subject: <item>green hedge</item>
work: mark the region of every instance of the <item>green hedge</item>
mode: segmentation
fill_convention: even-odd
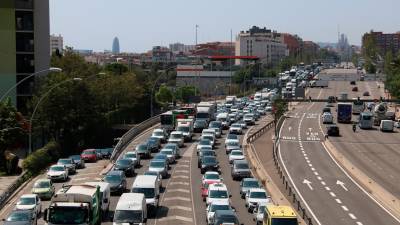
[[[59,158],[60,152],[60,145],[56,142],[52,141],[42,148],[37,150],[29,155],[23,162],[23,169],[28,171],[32,173],[37,173],[44,169],[50,164],[54,162]]]

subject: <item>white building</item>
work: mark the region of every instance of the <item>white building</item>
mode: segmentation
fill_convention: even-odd
[[[50,35],[50,54],[51,54],[57,50],[58,49],[61,53],[63,49],[63,37],[61,35],[55,36],[57,35]]]
[[[283,35],[274,31],[269,30],[265,28],[261,28],[254,26],[247,31],[241,31],[236,39],[235,50],[235,56],[258,56],[263,64],[276,65],[280,62],[280,60],[286,56],[288,56],[288,52],[286,44],[284,44]],[[235,63],[236,65],[240,65],[244,63],[244,60],[237,59]]]
[[[188,53],[193,50],[195,50],[196,45],[186,45],[178,42],[176,43],[170,44],[169,46],[170,50],[174,53],[180,53],[178,52]]]

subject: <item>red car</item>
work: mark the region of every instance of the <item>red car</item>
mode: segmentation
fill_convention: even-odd
[[[95,149],[87,149],[82,152],[81,157],[85,162],[96,162],[97,160],[97,153]]]
[[[201,192],[201,196],[202,194],[203,201],[205,201],[208,195],[208,188],[210,184],[217,183],[216,181],[209,181],[202,183]]]

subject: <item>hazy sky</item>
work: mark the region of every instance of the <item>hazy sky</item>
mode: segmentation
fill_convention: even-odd
[[[61,34],[64,38],[64,44],[79,49],[92,49],[96,51],[111,49],[113,37],[119,36],[121,51],[136,52],[143,52],[155,45],[167,45],[176,42],[188,44],[195,44],[195,25],[198,24],[198,42],[217,41],[230,41],[230,29],[234,30],[233,35],[254,25],[270,28],[282,32],[297,34],[305,40],[311,40],[317,42],[337,42],[338,24],[341,32],[346,34],[351,44],[360,44],[362,34],[371,30],[390,32],[400,31],[400,0],[257,0],[141,0],[50,0],[50,21],[52,34]]]

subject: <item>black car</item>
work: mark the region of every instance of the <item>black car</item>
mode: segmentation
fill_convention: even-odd
[[[4,221],[4,225],[36,225],[37,223],[37,218],[35,213],[31,210],[13,210],[9,215]]]
[[[105,148],[101,149],[102,158],[105,159],[109,159],[111,156],[114,149],[112,148]]]
[[[134,166],[135,168],[133,161],[130,159],[119,159],[115,162],[114,166],[114,170],[119,170],[125,172],[126,176],[127,175],[133,176],[134,174]]]
[[[211,150],[202,150],[199,152],[198,163],[198,168],[200,168],[201,167],[202,157],[209,156],[216,156],[215,151]]]
[[[201,160],[201,174],[203,174],[208,171],[214,171],[219,172],[219,166],[217,158],[214,156],[203,156]]]
[[[82,159],[80,155],[72,155],[68,158],[72,159],[76,166],[76,168],[80,168],[81,169],[85,167],[85,163],[83,159]]]
[[[196,120],[194,123],[194,132],[198,133],[202,132],[202,130],[207,128],[208,126],[208,124],[206,120]]]
[[[331,109],[328,107],[324,107],[322,111],[322,113],[328,112],[331,113]]]
[[[335,103],[336,101],[336,97],[334,96],[329,96],[328,99],[328,103]]]
[[[356,81],[350,81],[350,85],[356,85]]]
[[[339,136],[340,132],[339,134],[339,127],[337,125],[333,124],[334,125],[330,125],[326,126],[327,130],[327,135],[330,136]]]
[[[363,96],[370,96],[370,93],[367,91],[366,90],[363,94]]]
[[[125,192],[127,185],[126,177],[123,171],[113,170],[112,171],[108,172],[104,178],[102,180],[110,184],[110,191],[113,193],[117,193],[121,194]]]
[[[236,214],[233,210],[216,210],[214,214],[214,216],[213,221],[214,221],[213,225],[228,224],[234,224],[241,225],[244,223],[240,223]]]

